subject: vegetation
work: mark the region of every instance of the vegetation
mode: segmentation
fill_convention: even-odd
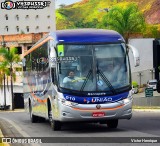
[[[136,81],[132,81],[132,84],[134,88],[138,87],[138,83]]]
[[[136,33],[142,33],[144,31],[145,25],[145,21],[142,13],[138,10],[138,6],[134,3],[130,3],[130,4],[123,6],[115,6],[103,17],[103,21],[102,21],[104,25],[105,26],[110,29],[116,30],[118,32],[123,36],[127,43],[128,43],[128,40],[131,34]]]
[[[5,63],[1,64],[0,65],[0,88],[3,88],[4,94],[4,110],[6,110],[6,77],[7,79],[7,86],[8,84],[8,80],[7,76],[9,72],[8,68],[7,68]]]
[[[16,77],[14,72],[13,69],[14,64],[18,63],[20,60],[20,58],[18,54],[17,53],[17,48],[13,48],[9,49],[3,47],[1,48],[0,49],[0,56],[3,58],[0,65],[1,68],[0,71],[2,73],[2,77],[5,74],[10,76],[11,85],[11,89],[12,105],[12,110],[14,110],[14,103],[13,88],[13,81],[15,81]]]
[[[141,0],[143,1],[135,0],[133,4],[133,0],[100,0],[102,1],[96,0],[83,0],[81,1],[76,3],[68,6],[62,5],[56,12],[56,21],[57,29],[83,28],[93,28],[114,29],[121,33],[126,39],[127,40],[129,35],[130,36],[135,36],[139,35],[145,37],[151,37],[156,38],[160,37],[160,25],[157,21],[158,19],[148,16],[155,12],[157,16],[157,10],[156,12],[154,11],[158,9],[158,5],[156,4],[157,0],[149,0],[151,1]],[[118,27],[113,27],[115,26],[111,23],[116,21],[117,16],[119,20],[121,18],[125,18],[121,20],[123,24],[124,25],[118,25]],[[120,29],[125,28],[124,32]],[[113,16],[112,18],[111,14],[112,12]],[[156,20],[156,22],[153,21],[153,19]],[[117,10],[115,10],[119,8],[121,9]],[[129,16],[130,17],[125,17],[125,16]],[[114,14],[117,13],[118,15]],[[118,24],[118,22],[115,23]],[[122,14],[121,16],[119,15]]]

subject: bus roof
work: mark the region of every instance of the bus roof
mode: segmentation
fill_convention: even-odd
[[[56,37],[57,44],[60,43],[113,43],[120,42],[124,41],[123,37],[117,32],[112,30],[94,29],[74,29],[70,30],[59,30],[54,33],[49,34],[54,38]]]
[[[42,44],[46,42],[50,39],[52,38],[53,39],[56,41],[56,44],[85,44],[90,43],[94,44],[103,43],[117,43],[124,42],[124,40],[122,36],[117,32],[112,30],[96,29],[72,29],[70,30],[59,30],[55,32],[52,32],[47,35],[41,39],[35,44],[31,47],[31,49],[26,52],[23,56],[25,56],[30,53]]]

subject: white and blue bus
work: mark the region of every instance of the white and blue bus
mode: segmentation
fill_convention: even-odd
[[[125,44],[124,40],[120,34],[114,31],[97,29],[76,29],[74,30],[60,30],[49,34],[36,43],[33,47],[24,54],[23,64],[24,66],[24,95],[25,107],[29,110],[31,121],[36,123],[40,117],[47,118],[50,122],[53,130],[60,130],[64,122],[74,122],[78,121],[93,122],[97,122],[103,124],[107,124],[108,127],[113,128],[117,128],[119,119],[130,119],[132,116],[132,106],[131,77],[131,72],[128,55],[129,49],[133,52],[135,64],[136,67],[139,63],[139,55],[136,49],[130,45]],[[72,76],[69,76],[71,72]]]

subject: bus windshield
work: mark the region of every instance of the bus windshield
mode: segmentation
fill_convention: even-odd
[[[58,66],[59,86],[66,89],[71,90],[80,91],[80,92],[84,91],[93,92],[91,91],[105,92],[109,91],[114,93],[117,89],[131,85],[130,84],[130,71],[128,57],[126,51],[125,45],[122,43],[118,44],[111,44],[89,45],[59,45],[57,46],[58,58],[59,61]]]

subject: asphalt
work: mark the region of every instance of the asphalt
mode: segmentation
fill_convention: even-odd
[[[6,119],[0,118],[0,146],[29,146],[29,144],[14,144],[10,145],[7,143],[2,143],[2,142],[1,138],[6,137],[24,137],[16,128],[13,124],[12,126],[12,123],[8,122]],[[133,111],[140,111],[155,112],[160,112],[160,110],[158,109],[133,109]],[[142,93],[135,94],[134,93],[133,98],[136,98],[145,97],[145,93],[144,92]],[[15,110],[13,111],[7,110],[8,111],[0,110],[0,112],[22,112],[25,110],[21,109],[19,110]],[[155,93],[154,91],[153,96],[159,96],[160,98],[160,94],[156,92]]]
[[[14,127],[14,125],[6,120],[7,119],[0,118],[0,142],[0,146],[30,146],[30,144],[18,144],[14,143],[16,144],[11,143],[13,144],[6,143],[2,143],[2,139],[1,138],[5,137],[6,138],[15,137],[13,138],[20,137],[25,137],[16,129],[18,128]],[[25,110],[21,109],[20,110],[10,111],[11,110],[4,111],[0,110],[0,112],[21,112]]]

